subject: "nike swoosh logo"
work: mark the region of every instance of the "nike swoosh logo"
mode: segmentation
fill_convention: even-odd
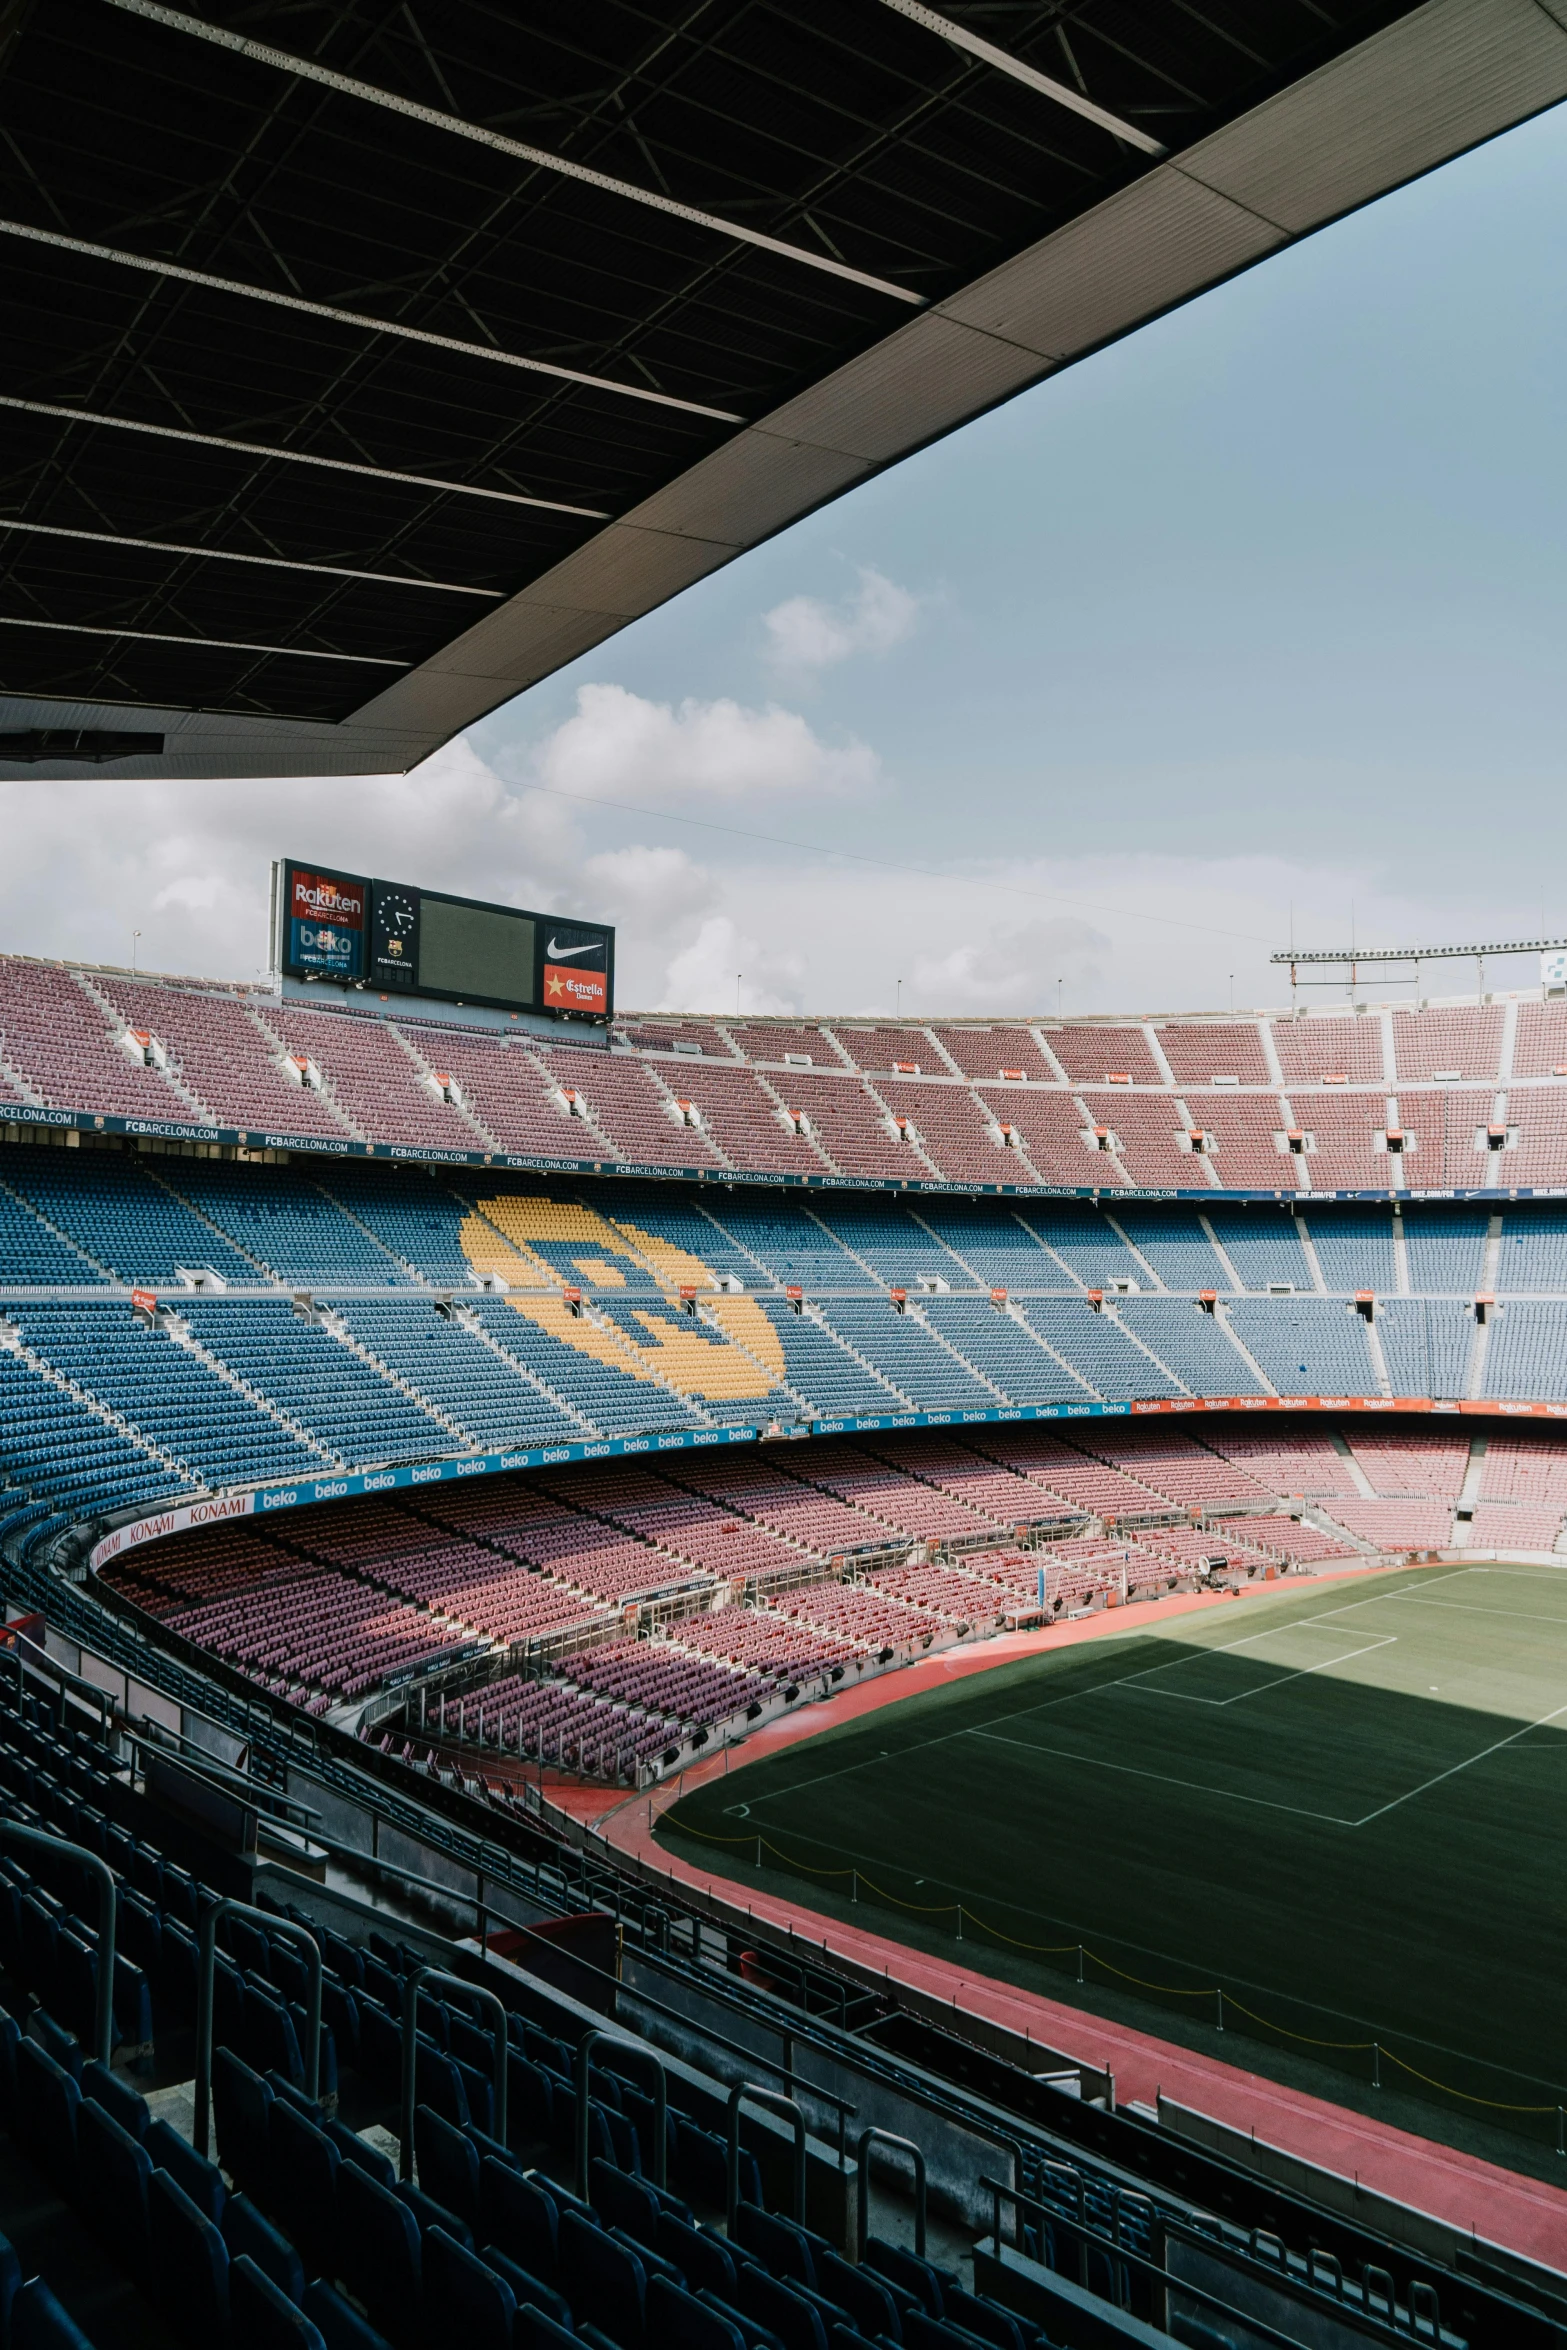
[[[601,951],[605,942],[593,942],[568,949],[562,949],[552,938],[547,945],[547,958],[552,961],[561,961],[589,953]]]

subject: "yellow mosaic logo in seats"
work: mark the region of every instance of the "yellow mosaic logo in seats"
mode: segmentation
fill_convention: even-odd
[[[755,1299],[718,1295],[717,1277],[699,1258],[635,1224],[609,1219],[575,1202],[511,1193],[480,1199],[461,1227],[462,1252],[477,1273],[503,1278],[512,1292],[554,1290],[576,1281],[586,1289],[624,1289],[631,1274],[651,1275],[666,1296],[659,1306],[637,1307],[607,1327],[571,1312],[562,1296],[510,1295],[511,1306],[565,1346],[633,1376],[666,1382],[694,1399],[732,1401],[763,1397],[784,1379],[784,1360],[779,1336]],[[683,1285],[711,1294],[705,1304],[720,1330],[678,1311],[675,1297]]]

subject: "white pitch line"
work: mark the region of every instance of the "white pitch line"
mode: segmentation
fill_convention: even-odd
[[[1050,1754],[1094,1770],[1108,1771],[1152,1781],[1160,1785],[1197,1792],[1221,1801],[1238,1802],[1349,1828],[1362,1824],[1356,1821],[1265,1798],[1179,1778],[1167,1773],[1110,1761],[978,1729],[964,1734],[993,1743],[999,1743],[1032,1754]]]
[[[1177,1689],[1137,1689],[1138,1681],[1151,1680],[1191,1660],[1182,1658],[1151,1669],[1145,1674],[1129,1676],[1109,1685],[1180,1702],[1191,1702],[1221,1710],[1258,1694],[1269,1694],[1297,1678],[1310,1676],[1397,1642],[1397,1635],[1386,1635],[1312,1666],[1295,1669],[1222,1699],[1194,1696]],[[1221,1651],[1197,1649],[1192,1656],[1215,1654]],[[1299,1627],[1278,1627],[1280,1632]]]
[[[1567,1714],[1566,1703],[1464,1760],[1359,1819],[1348,1824],[1357,1829],[1372,1823],[1395,1809],[1511,1745],[1531,1732]]]

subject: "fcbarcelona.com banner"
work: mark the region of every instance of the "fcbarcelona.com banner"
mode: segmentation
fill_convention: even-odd
[[[1346,1189],[1335,1190],[1174,1188],[939,1181],[931,1178],[892,1179],[674,1165],[535,1154],[487,1152],[259,1130],[240,1130],[198,1123],[131,1118],[17,1103],[3,1105],[6,1123],[141,1138],[187,1141],[316,1156],[533,1173],[600,1175],[733,1187],[989,1197],[1047,1200],[1214,1202],[1235,1199],[1281,1202],[1448,1200],[1503,1202],[1521,1199],[1567,1197],[1567,1186]]]

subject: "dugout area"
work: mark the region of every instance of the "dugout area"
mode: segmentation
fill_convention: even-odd
[[[1567,2101],[1567,2029],[1560,1992],[1567,1812],[1567,1571],[1539,1565],[1447,1564],[1275,1592],[1015,1662],[889,1706],[691,1790],[661,1818],[659,1838],[705,1871],[796,1896],[802,1904],[1089,2010],[1119,2014],[1250,2069],[1300,2082],[1302,2063],[1321,2068],[1322,2091],[1361,2105],[1414,2098],[1427,2135],[1499,2130],[1552,2154]]]

